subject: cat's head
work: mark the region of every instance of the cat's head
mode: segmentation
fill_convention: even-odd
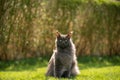
[[[71,37],[73,32],[72,31],[67,34],[64,35],[57,31],[56,34],[56,43],[57,47],[62,48],[60,49],[64,49],[67,48],[71,46]]]

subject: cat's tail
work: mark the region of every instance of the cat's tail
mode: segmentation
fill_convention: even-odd
[[[80,74],[80,71],[77,64],[77,61],[76,61],[71,71],[71,76],[75,76]]]

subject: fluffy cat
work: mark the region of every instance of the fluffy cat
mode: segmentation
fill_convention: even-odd
[[[71,32],[66,35],[61,34],[58,32],[57,32],[55,44],[56,48],[54,51],[54,52],[50,60],[49,59],[48,69],[46,75],[47,76],[51,76],[60,78],[61,77],[66,77],[75,76],[79,74],[79,71],[76,58],[76,53],[75,55],[76,51],[75,46],[72,41],[71,36],[72,36],[72,32]]]

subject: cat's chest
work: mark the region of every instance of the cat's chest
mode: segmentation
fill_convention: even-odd
[[[59,52],[56,57],[56,58],[60,60],[62,64],[67,64],[65,65],[72,63],[73,59],[73,57],[72,53]]]

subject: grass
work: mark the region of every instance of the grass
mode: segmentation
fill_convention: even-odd
[[[40,57],[38,58],[24,59],[20,60],[10,61],[0,61],[0,80],[56,80],[56,78],[51,77],[47,77],[46,79],[45,74],[47,67],[48,59],[50,58],[42,57],[44,58]],[[75,77],[71,77],[70,80],[120,80],[120,56],[106,57],[97,57],[83,56],[85,57],[80,57],[78,58],[79,66],[81,73],[81,74]],[[68,80],[66,77],[66,79],[62,78],[61,80]]]

